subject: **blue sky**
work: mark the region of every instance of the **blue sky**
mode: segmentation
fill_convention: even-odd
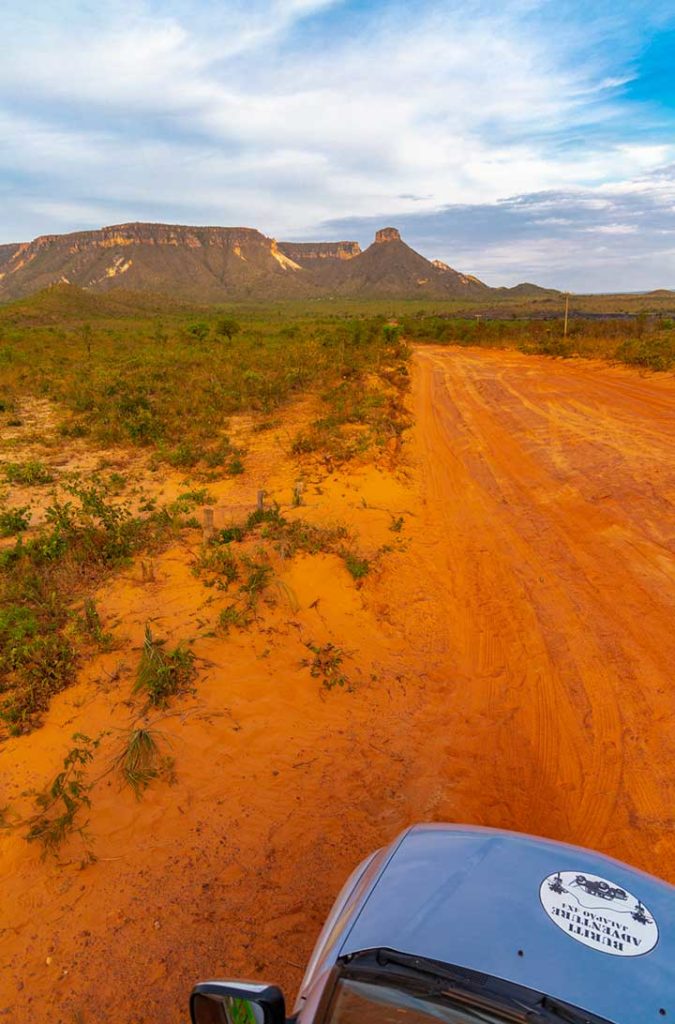
[[[132,220],[253,226],[280,239],[354,238],[366,245],[379,225],[396,224],[415,248],[498,285],[530,280],[578,291],[675,287],[675,32],[675,6],[671,0],[604,2],[389,0],[171,0],[28,0],[3,13],[3,56],[0,65],[0,243]]]

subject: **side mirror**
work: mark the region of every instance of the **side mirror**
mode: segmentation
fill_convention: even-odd
[[[192,1024],[285,1024],[285,1001],[281,990],[275,986],[243,982],[210,981],[201,983],[195,986],[190,997],[190,1011]]]

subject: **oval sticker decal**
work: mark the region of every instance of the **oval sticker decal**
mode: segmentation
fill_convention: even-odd
[[[653,916],[640,900],[625,889],[609,880],[587,872],[561,871],[546,877],[540,886],[540,899],[549,918],[571,938],[593,949],[617,956],[639,956],[650,952],[658,943],[658,928]]]

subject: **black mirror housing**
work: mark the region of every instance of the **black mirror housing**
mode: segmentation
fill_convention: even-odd
[[[206,981],[195,986],[190,997],[190,1011],[192,1024],[285,1024],[285,1000],[282,992],[277,986],[239,981]]]

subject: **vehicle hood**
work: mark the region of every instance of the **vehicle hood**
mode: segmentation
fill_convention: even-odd
[[[393,845],[377,878],[345,934],[339,950],[339,957],[369,949],[386,948],[466,968],[533,989],[619,1024],[639,1024],[675,1018],[675,888],[619,862],[584,849],[514,833],[460,826],[424,825],[407,830]]]

